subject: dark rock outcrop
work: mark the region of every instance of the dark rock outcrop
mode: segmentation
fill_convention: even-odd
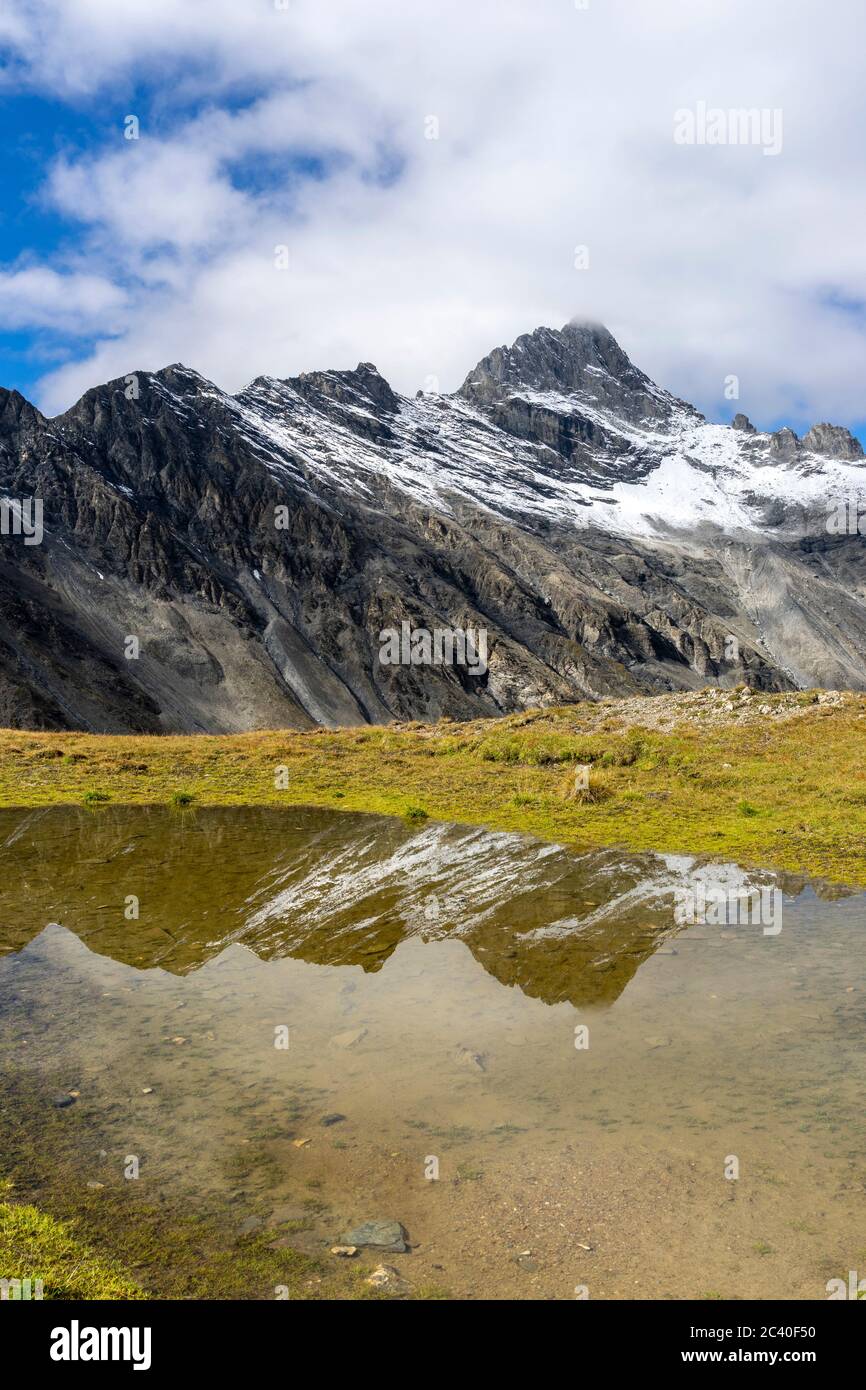
[[[820,423],[812,426],[802,440],[803,447],[813,452],[833,458],[852,460],[862,459],[864,455],[863,447],[847,428],[824,423]]]
[[[796,683],[866,685],[866,587],[861,536],[832,535],[796,499],[801,477],[826,468],[828,487],[845,488],[862,451],[846,430],[817,425],[802,442],[788,429],[768,438],[741,424],[726,431],[651,382],[599,325],[571,324],[559,331],[540,329],[484,357],[454,396],[399,397],[372,366],[257,380],[234,398],[181,364],[97,386],[65,413],[49,421],[15,392],[0,391],[0,497],[40,501],[45,532],[34,545],[8,524],[0,538],[0,722],[16,727],[124,730],[220,730],[482,715],[578,698],[690,688],[708,681],[780,689]],[[414,628],[487,632],[484,670],[464,664],[390,665],[380,661],[380,634],[405,622]],[[762,467],[807,457],[812,462],[773,493],[761,485]]]

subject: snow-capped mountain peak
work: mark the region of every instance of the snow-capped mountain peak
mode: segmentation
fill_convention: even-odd
[[[841,427],[821,423],[800,439],[790,430],[761,434],[740,414],[731,426],[714,423],[647,378],[600,324],[569,324],[560,330],[541,328],[485,356],[454,394],[397,394],[372,364],[256,380],[233,396],[180,363],[154,373],[138,372],[89,391],[69,412],[49,421],[14,393],[0,392],[0,493],[7,498],[38,497],[44,506],[44,543],[26,547],[7,536],[0,576],[0,718],[6,724],[114,729],[221,729],[483,714],[577,698],[745,682],[768,690],[803,685],[866,687],[866,583],[859,505],[866,515],[866,474],[860,445]],[[379,663],[379,633],[406,622],[426,628],[485,629],[489,653],[485,672]],[[141,660],[124,660],[124,641],[131,632],[140,640]]]

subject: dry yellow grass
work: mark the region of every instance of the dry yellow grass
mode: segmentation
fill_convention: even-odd
[[[450,820],[530,833],[561,842],[710,854],[866,886],[866,772],[861,754],[866,744],[866,695],[820,696],[816,693],[733,698],[734,708],[707,693],[578,705],[465,723],[411,724],[304,732],[276,731],[227,736],[119,736],[0,732],[0,806],[29,807],[73,803],[228,805],[306,805]],[[575,786],[579,767],[590,768],[588,793]]]

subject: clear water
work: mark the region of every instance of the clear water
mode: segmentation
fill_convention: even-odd
[[[603,851],[578,856],[520,837],[312,810],[225,809],[180,814],[156,809],[66,809],[0,813],[0,1040],[3,1060],[0,1128],[32,1124],[40,1145],[58,1145],[58,1182],[101,1183],[133,1201],[124,1161],[139,1158],[136,1192],[231,1214],[238,1230],[299,1217],[298,1248],[325,1254],[343,1230],[373,1217],[399,1219],[409,1234],[411,1253],[384,1256],[413,1287],[436,1285],[458,1297],[574,1298],[693,1297],[825,1298],[826,1280],[866,1270],[864,898],[784,879],[784,930],[772,937],[755,927],[679,926],[673,891],[697,869],[693,862]],[[54,1109],[52,1097],[77,1090],[74,1107]]]

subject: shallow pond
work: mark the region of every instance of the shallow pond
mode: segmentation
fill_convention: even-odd
[[[130,1204],[146,1196],[218,1216],[235,1239],[268,1232],[326,1260],[340,1234],[368,1219],[397,1219],[408,1231],[409,1253],[360,1252],[361,1265],[391,1264],[408,1290],[434,1288],[458,1297],[574,1298],[691,1297],[826,1298],[826,1280],[866,1270],[864,897],[792,880],[713,869],[730,883],[782,888],[783,926],[682,924],[677,895],[705,870],[696,861],[603,851],[581,855],[510,834],[312,810],[229,809],[188,812],[110,808],[0,813],[0,1021],[3,1169],[27,1192],[20,1137],[29,1127],[49,1175],[55,1145],[57,1182]],[[271,1286],[250,1288],[249,1297],[275,1297]]]

